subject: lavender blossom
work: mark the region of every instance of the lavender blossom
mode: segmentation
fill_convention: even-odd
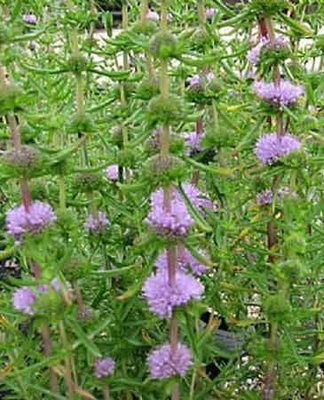
[[[214,8],[209,7],[211,8],[206,8],[205,13],[206,18],[207,20],[211,20],[214,16],[216,13],[216,9]]]
[[[61,292],[62,286],[61,288],[61,283],[58,278],[54,278],[50,283],[50,286],[47,284],[43,284],[38,286],[38,292],[42,294],[47,293],[50,287],[55,290],[57,293]]]
[[[215,78],[215,74],[213,72],[209,72],[206,74],[206,78],[209,83],[213,81]]]
[[[297,193],[295,191],[288,187],[283,187],[279,189],[277,195],[278,201],[280,201],[284,200],[285,197],[289,196],[291,198],[297,198]]]
[[[257,203],[260,205],[264,205],[271,204],[273,199],[273,192],[271,189],[267,189],[257,194]]]
[[[258,44],[251,49],[248,53],[247,57],[250,62],[255,66],[259,64],[262,50],[265,48],[272,51],[279,51],[288,45],[288,40],[282,36],[278,36],[272,40],[271,40],[267,37],[262,37],[262,38]]]
[[[157,21],[155,22],[159,21],[160,17],[158,13],[150,9],[149,8],[146,14],[146,19],[152,21]]]
[[[192,276],[179,271],[176,273],[175,280],[175,284],[171,286],[168,280],[168,275],[167,271],[160,271],[155,274],[152,274],[146,281],[143,288],[143,294],[149,305],[150,310],[161,318],[171,317],[173,309],[178,306],[186,305],[190,300],[199,300],[204,292],[204,286]]]
[[[15,290],[13,294],[12,302],[15,309],[24,313],[25,314],[29,315],[33,315],[35,312],[34,305],[37,299],[36,295],[30,288],[26,287],[22,287],[20,288]]]
[[[272,204],[275,198],[279,203],[289,196],[291,198],[296,198],[297,196],[296,192],[291,189],[288,187],[283,187],[278,190],[276,197],[273,192],[272,189],[267,189],[261,192],[257,195],[257,201],[258,205],[265,205]]]
[[[299,97],[304,93],[304,89],[302,86],[293,84],[288,80],[280,80],[279,84],[272,82],[268,83],[263,81],[256,81],[253,86],[254,92],[263,100],[273,105],[279,106],[279,107],[296,105]]]
[[[178,268],[183,272],[187,272],[191,270],[195,275],[199,276],[203,274],[207,271],[207,267],[199,261],[192,255],[190,251],[183,247],[178,246],[177,264]],[[166,271],[168,266],[167,259],[167,251],[164,251],[158,258],[155,263],[155,265],[159,271]],[[202,253],[204,256],[206,255]]]
[[[180,376],[184,377],[189,369],[193,363],[192,354],[188,347],[182,344],[178,344],[176,350],[172,352],[171,346],[168,342],[152,351],[148,358],[148,363],[151,377],[155,379],[165,379],[174,376]]]
[[[32,25],[36,25],[37,23],[37,19],[36,15],[35,15],[31,13],[27,14],[24,14],[23,17],[23,21],[27,24]]]
[[[191,155],[198,152],[202,150],[201,142],[203,138],[203,135],[199,134],[198,135],[196,131],[191,131],[193,132],[187,132],[184,134],[185,138],[186,152],[187,155]]]
[[[294,136],[288,133],[282,136],[273,133],[265,135],[259,139],[256,145],[255,149],[255,153],[262,163],[270,165],[277,161],[282,157],[286,156],[291,153],[300,149],[301,145],[300,141]]]
[[[188,183],[184,183],[182,186],[184,192],[190,201],[196,208],[203,209],[215,210],[215,206],[212,201],[208,199],[206,195],[199,190],[195,185]]]
[[[251,64],[255,65],[259,64],[260,60],[261,51],[265,44],[269,42],[269,39],[266,37],[262,37],[262,38],[258,44],[251,49],[248,53],[247,57]]]
[[[104,378],[114,373],[116,363],[115,362],[112,358],[108,357],[106,358],[101,358],[96,360],[95,363],[95,376],[98,378]]]
[[[96,213],[96,215],[93,214],[89,214],[84,225],[87,229],[93,233],[98,234],[104,231],[105,228],[109,225],[109,221],[107,218],[106,213],[100,211]]]
[[[188,83],[190,88],[195,88],[199,86],[201,86],[202,82],[202,77],[201,79],[200,75],[197,74],[193,76],[186,79],[188,80],[186,80]]]
[[[164,203],[164,193],[162,189],[159,189],[151,195],[151,210],[146,220],[147,223],[161,235],[184,236],[187,234],[194,221],[189,213],[184,201],[177,192],[173,190],[170,203],[170,209],[167,210]]]
[[[49,204],[38,201],[33,202],[26,211],[24,204],[19,206],[11,209],[7,212],[6,219],[6,225],[8,234],[12,236],[19,242],[22,240],[24,234],[27,233],[38,234],[42,232],[57,219],[54,213],[52,208]]]
[[[119,175],[119,166],[116,164],[115,164],[108,166],[108,168],[106,170],[106,175],[109,180],[114,182],[118,181]]]
[[[189,88],[192,89],[200,89],[202,86],[204,82],[204,81],[208,83],[212,82],[215,78],[215,74],[211,71],[206,74],[202,76],[198,74],[194,75],[191,77],[187,78],[186,82],[189,84]]]

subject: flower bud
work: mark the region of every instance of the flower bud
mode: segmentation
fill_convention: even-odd
[[[149,36],[153,34],[157,29],[157,25],[154,21],[146,20],[146,21],[138,23],[133,26],[132,30],[134,33],[141,34],[147,36]]]
[[[136,97],[142,100],[146,100],[147,101],[149,100],[160,93],[159,85],[159,81],[156,79],[146,79],[141,82],[138,86],[136,92]]]
[[[134,149],[126,148],[121,150],[120,150],[117,157],[117,164],[123,167],[129,168],[133,167],[136,161],[136,155],[137,151]]]
[[[75,114],[71,119],[69,125],[68,129],[68,133],[78,133],[76,134],[89,133],[94,132],[95,130],[94,124],[91,118],[87,115],[86,114],[82,115]]]
[[[115,125],[111,130],[111,142],[115,145],[119,147],[121,147],[123,143],[123,137],[122,126],[120,125]]]
[[[255,13],[259,15],[261,14],[269,15],[267,16],[277,14],[291,7],[291,4],[286,0],[252,0],[250,6],[251,10]]]
[[[68,69],[73,73],[78,75],[80,74],[87,69],[87,60],[84,56],[80,55],[71,55],[67,63]]]
[[[41,162],[41,158],[40,153],[36,148],[29,146],[24,145],[18,150],[15,149],[5,152],[2,159],[5,164],[13,169],[15,175],[20,176],[32,176],[35,171],[40,167]]]
[[[10,85],[5,87],[0,88],[0,115],[4,115],[10,112],[14,112],[22,109],[22,108],[19,104],[21,101],[22,92],[20,88],[14,85]]]
[[[281,294],[270,295],[266,300],[265,305],[265,313],[267,316],[269,321],[272,322],[280,322],[287,321],[287,318],[288,320],[291,309],[291,307],[287,299]]]
[[[149,44],[149,49],[153,56],[157,58],[164,59],[172,57],[176,57],[178,53],[177,50],[177,42],[175,37],[171,33],[167,32],[159,32],[154,35]]]
[[[182,120],[183,114],[183,107],[180,99],[174,95],[170,95],[166,99],[161,96],[157,96],[151,99],[149,103],[148,109],[149,117],[153,124],[161,125],[166,124],[173,125],[178,123]]]
[[[186,166],[182,160],[172,155],[171,155],[165,160],[161,159],[160,155],[153,155],[147,162],[144,172],[145,179],[152,182],[154,185],[161,186],[167,185],[184,179],[187,173]]]
[[[89,173],[85,172],[85,173],[78,174],[76,178],[75,183],[76,188],[80,190],[80,192],[86,193],[90,193],[95,190],[98,190],[101,186],[102,182],[102,178],[101,174],[97,173]]]

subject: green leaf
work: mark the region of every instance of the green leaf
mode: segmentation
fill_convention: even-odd
[[[90,353],[96,357],[101,357],[101,353],[99,349],[83,330],[79,324],[75,321],[70,320],[66,320],[67,325],[70,327],[73,332],[78,338],[83,345],[88,349]]]

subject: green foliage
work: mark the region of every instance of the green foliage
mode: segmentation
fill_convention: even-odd
[[[323,141],[321,134],[323,115],[323,79],[321,70],[323,46],[321,3],[317,1],[256,0],[245,2],[206,0],[203,6],[217,8],[214,18],[198,22],[196,0],[170,2],[167,34],[160,31],[160,21],[140,21],[139,1],[124,1],[124,29],[115,33],[113,26],[120,28],[121,2],[74,0],[64,2],[44,0],[1,0],[0,5],[2,20],[0,28],[0,153],[0,399],[68,399],[66,372],[70,361],[75,388],[74,398],[103,399],[103,385],[108,384],[112,400],[168,400],[176,381],[180,384],[181,399],[259,399],[265,397],[265,385],[271,371],[276,371],[274,399],[315,399],[321,396],[323,353],[322,345],[323,237],[322,183]],[[192,350],[194,362],[187,375],[166,380],[150,379],[146,358],[152,349],[169,340],[169,325],[150,311],[142,295],[143,284],[155,269],[156,261],[164,249],[175,244],[174,237],[162,237],[148,227],[146,219],[151,207],[150,196],[153,191],[171,184],[178,189],[195,223],[187,237],[179,239],[176,245],[185,247],[209,269],[199,279],[205,286],[204,299],[176,309],[180,340]],[[46,202],[53,207],[57,220],[47,229],[19,240],[7,234],[6,211],[22,203],[22,187],[26,181],[31,199]],[[280,109],[261,102],[253,93],[252,84],[255,79],[273,80],[277,66],[282,77],[304,86],[306,92],[295,106]],[[302,149],[269,165],[262,165],[254,153],[259,136],[276,130],[278,118],[282,118],[284,128],[299,138]],[[260,24],[269,24],[270,17],[275,35],[287,38],[289,46],[279,49],[263,48],[252,76],[246,52],[259,40]],[[38,301],[34,315],[24,314],[13,307],[12,297],[15,289],[26,286],[38,293],[40,284],[50,288]],[[115,373],[102,381],[94,376],[95,358],[108,356],[117,360]],[[212,203],[212,208],[197,208],[185,193],[184,183],[195,182],[201,191]],[[159,138],[151,131],[170,124],[170,153],[161,161]],[[88,215],[103,211],[110,223],[98,234],[86,226]],[[160,92],[160,65],[167,61],[170,94],[165,99]],[[187,133],[200,130],[203,137],[197,148],[189,148]],[[256,195],[271,187],[274,192],[273,202],[260,205]],[[44,355],[43,329],[49,327],[53,350]],[[54,395],[48,373],[52,366],[58,378],[60,394]],[[188,88],[187,79],[197,74],[203,79],[200,86]],[[37,18],[37,24],[29,25],[21,18],[31,11]],[[113,164],[118,164],[116,179],[110,179],[105,169]],[[18,131],[22,146],[18,152],[12,141]],[[59,279],[62,289],[56,292],[51,285],[53,278]],[[160,13],[160,2],[150,2],[151,10]],[[280,188],[288,188],[293,195],[279,196]],[[212,312],[207,324],[200,317],[208,310]],[[78,47],[80,56],[70,49],[72,43]],[[215,79],[207,80],[208,72],[213,72]],[[219,372],[212,377],[211,366]],[[271,227],[275,236],[271,247]]]

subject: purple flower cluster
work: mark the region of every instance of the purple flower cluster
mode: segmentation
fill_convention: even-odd
[[[196,208],[201,209],[207,209],[214,210],[215,206],[211,200],[207,198],[207,196],[200,191],[195,185],[188,183],[184,183],[182,186],[184,192],[190,201]]]
[[[185,236],[194,222],[188,210],[184,200],[177,190],[173,189],[170,201],[170,209],[166,210],[164,199],[164,193],[162,189],[159,189],[151,195],[151,210],[146,220],[147,223],[161,235]],[[189,183],[184,183],[183,188],[184,192],[190,201],[196,208],[205,209],[214,209],[214,204],[195,186]]]
[[[251,49],[248,53],[247,57],[251,64],[256,65],[260,62],[260,57],[263,46],[270,41],[269,40],[267,37],[262,37],[262,38],[258,44]]]
[[[165,379],[174,376],[185,376],[188,370],[192,366],[193,362],[191,351],[188,348],[188,347],[182,344],[178,344],[176,350],[172,352],[171,345],[167,343],[153,350],[149,356],[148,359],[149,368],[151,377],[155,379]]]
[[[104,358],[100,358],[95,361],[95,367],[94,365],[95,371],[95,376],[100,379],[100,378],[104,378],[114,373],[116,363],[115,362],[112,358],[108,357]]]
[[[257,195],[257,201],[258,205],[265,205],[272,204],[273,200],[276,198],[277,202],[280,202],[284,200],[284,198],[288,196],[292,198],[296,198],[297,196],[296,192],[295,192],[291,189],[287,187],[283,187],[278,190],[277,195],[276,197],[274,193],[271,189],[267,189],[261,192]]]
[[[197,74],[191,77],[187,78],[187,83],[189,84],[189,88],[192,89],[196,89],[201,87],[205,79],[208,83],[212,82],[215,78],[215,76],[213,72],[209,72],[204,76],[200,76],[202,75]]]
[[[174,286],[169,283],[167,270],[163,271],[159,271],[155,274],[152,274],[146,281],[143,288],[143,294],[149,305],[150,310],[162,318],[171,317],[173,309],[178,306],[183,306],[193,299],[198,300],[200,299],[204,291],[203,285],[192,276],[179,271],[176,274]]]
[[[119,175],[119,166],[117,164],[113,164],[113,165],[108,166],[106,170],[106,175],[109,180],[114,182],[118,181]]]
[[[101,211],[100,211],[95,214],[89,214],[84,225],[86,229],[95,234],[98,234],[104,231],[105,228],[109,225],[109,221],[105,213]]]
[[[157,23],[160,19],[160,17],[158,13],[154,11],[149,8],[146,14],[146,19],[152,21],[156,21]]]
[[[270,50],[278,51],[280,50],[288,45],[288,41],[286,38],[282,36],[278,36],[272,41],[270,41],[270,39],[266,37],[262,37],[262,38],[258,44],[251,49],[248,53],[247,57],[250,62],[254,65],[258,65],[260,61],[260,59],[261,53],[264,48],[266,48]]]
[[[288,80],[282,80],[277,84],[273,82],[268,83],[263,81],[256,81],[253,87],[254,91],[258,97],[272,105],[275,105],[280,107],[285,106],[291,106],[296,104],[300,96],[304,93],[304,89],[302,86],[293,84]]]
[[[20,288],[15,290],[13,294],[12,302],[15,309],[24,313],[25,314],[29,315],[33,315],[35,312],[34,305],[37,300],[37,297],[35,293],[30,288],[26,287],[22,287]]]
[[[294,136],[288,133],[282,136],[278,136],[275,132],[271,134],[267,134],[260,138],[257,143],[255,149],[255,153],[259,159],[263,164],[268,164],[270,165],[277,161],[282,157],[286,156],[292,152],[297,151],[301,148],[301,144],[299,140]]]
[[[61,285],[60,281],[56,278],[54,278],[49,285],[45,284],[40,285],[36,288],[32,289],[28,287],[22,287],[15,290],[13,294],[12,301],[13,305],[15,309],[24,313],[24,314],[31,315],[35,314],[35,309],[34,307],[40,295],[47,294],[51,287],[57,292],[61,292]]]
[[[191,132],[186,132],[184,135],[185,140],[186,152],[187,155],[191,155],[201,151],[202,149],[201,142],[204,136],[200,134],[197,134],[196,130]]]
[[[36,201],[31,204],[27,210],[23,204],[19,206],[11,209],[7,212],[6,219],[6,225],[8,233],[12,236],[19,242],[23,239],[24,234],[28,233],[37,234],[43,231],[57,219],[54,213],[52,207],[48,204],[40,201]]]
[[[214,8],[208,7],[210,8],[206,8],[205,13],[205,17],[206,15],[207,20],[211,20],[214,16],[216,13],[216,9]]]
[[[188,232],[194,221],[190,215],[184,201],[181,197],[178,192],[173,189],[170,204],[170,209],[167,210],[164,203],[164,190],[159,189],[151,195],[151,210],[146,220],[148,224],[160,234],[164,235],[185,236]]]
[[[30,13],[28,14],[24,14],[23,16],[23,20],[26,24],[33,25],[37,24],[37,19],[36,15]]]
[[[178,268],[183,272],[192,271],[195,275],[199,276],[203,274],[207,271],[207,266],[202,263],[195,258],[191,253],[191,252],[184,247],[179,246],[178,250],[177,261]],[[158,258],[155,263],[156,268],[160,271],[167,271],[167,251],[164,251]]]

